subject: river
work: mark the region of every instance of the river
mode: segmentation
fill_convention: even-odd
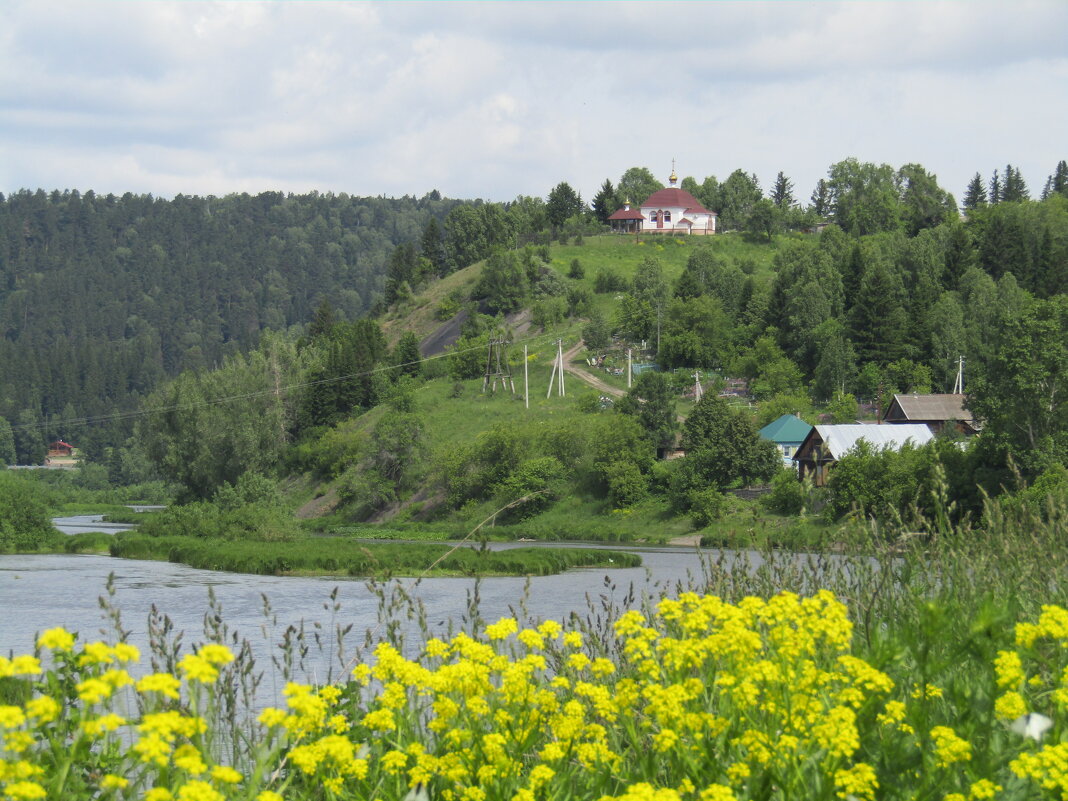
[[[207,571],[165,562],[120,559],[99,555],[0,555],[0,654],[31,652],[37,631],[57,626],[80,632],[83,640],[105,635],[112,638],[98,600],[104,593],[109,574],[114,574],[112,605],[121,611],[123,626],[130,631],[130,641],[144,649],[148,640],[148,616],[153,604],[172,619],[176,630],[186,631],[185,646],[202,639],[209,588],[213,591],[226,625],[248,639],[259,656],[273,654],[286,627],[303,625],[310,634],[316,622],[328,638],[334,622],[352,626],[352,642],[379,627],[379,596],[362,580],[339,577],[277,577]],[[589,601],[622,604],[632,587],[639,598],[643,592],[657,595],[702,576],[702,556],[694,548],[627,548],[641,554],[644,567],[575,570],[552,576],[525,578],[484,578],[477,585],[480,615],[489,622],[508,614],[522,602],[530,618],[566,620],[573,612],[585,617],[590,611]],[[432,635],[446,634],[450,625],[459,626],[477,582],[469,578],[427,578],[420,581],[400,580],[393,583],[424,605]],[[319,676],[331,661],[328,655],[318,658],[308,657],[313,679]],[[750,569],[759,562],[758,554],[733,554],[732,559],[746,561]],[[420,636],[414,622],[401,621],[408,634]],[[273,624],[264,613],[264,595],[271,602]],[[338,612],[332,612],[331,592],[337,587]],[[491,545],[496,548],[518,547],[511,543]],[[100,526],[78,521],[94,531]]]

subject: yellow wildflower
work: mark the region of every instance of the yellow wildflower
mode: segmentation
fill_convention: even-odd
[[[1002,787],[987,779],[981,779],[970,786],[969,798],[975,801],[979,801],[983,799],[991,799],[996,797],[997,793],[1002,791]]]
[[[0,708],[0,728],[15,728],[20,726],[26,721],[26,717],[21,707],[10,705],[2,705]]]
[[[40,660],[36,657],[24,654],[14,657],[9,664],[10,675],[18,676],[21,675],[38,675],[42,672]]]
[[[180,699],[179,690],[181,683],[179,679],[169,673],[157,673],[144,676],[136,682],[136,688],[140,693],[156,692],[168,698],[176,700]]]
[[[104,789],[123,789],[129,785],[129,780],[124,777],[113,774],[106,774],[101,781],[101,787]]]
[[[834,781],[838,797],[845,798],[852,796],[859,799],[873,799],[876,790],[879,786],[874,768],[870,765],[865,763],[857,763],[850,768],[836,771],[834,777]]]
[[[195,780],[185,784],[179,789],[177,798],[181,801],[225,801],[225,797],[208,783],[203,781]]]
[[[59,704],[54,699],[47,695],[43,695],[30,700],[25,706],[25,711],[28,716],[35,719],[40,723],[46,723],[56,719],[59,715],[61,708]]]
[[[496,622],[486,627],[486,635],[491,640],[500,640],[505,639],[518,631],[518,625],[515,619],[511,618],[502,618]]]
[[[88,703],[93,704],[99,703],[110,696],[112,692],[112,686],[104,680],[97,678],[90,678],[76,685],[76,690],[80,699]]]
[[[5,796],[16,801],[32,801],[45,798],[47,794],[45,790],[40,784],[30,781],[19,781],[7,785],[3,791]]]
[[[215,765],[211,770],[210,775],[213,780],[227,784],[235,784],[241,781],[243,777],[241,773],[229,766]]]
[[[702,790],[698,797],[702,801],[735,801],[736,797],[730,787],[719,784],[712,784]]]
[[[40,647],[49,649],[55,651],[69,651],[73,646],[75,637],[62,627],[56,627],[45,631],[38,637],[37,644]]]
[[[187,680],[205,683],[214,683],[218,678],[218,671],[212,663],[202,656],[195,654],[186,654],[177,665]]]
[[[234,660],[234,656],[230,649],[224,645],[213,643],[209,643],[201,646],[196,654],[210,664],[214,666],[218,666],[232,662]]]
[[[1017,688],[1025,681],[1025,674],[1023,670],[1021,657],[1016,651],[998,651],[994,664],[998,688]]]
[[[100,641],[86,643],[78,657],[77,662],[79,666],[98,664],[107,664],[111,662],[113,658],[113,651],[109,645]]]
[[[1021,694],[1014,691],[1010,691],[1005,693],[996,700],[994,707],[996,717],[1001,720],[1015,720],[1028,712],[1026,704]]]
[[[126,724],[126,719],[114,713],[109,713],[100,717],[88,719],[82,722],[82,729],[91,736],[99,736],[104,733],[111,732]]]
[[[935,748],[936,762],[939,767],[945,767],[956,762],[967,761],[971,759],[971,744],[957,736],[952,728],[944,726],[936,726],[930,732]]]

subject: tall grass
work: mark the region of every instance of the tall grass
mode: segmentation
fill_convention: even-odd
[[[246,540],[225,541],[195,537],[152,537],[133,534],[116,536],[109,549],[112,556],[127,558],[165,560],[203,569],[269,575],[290,575],[407,576],[423,574],[429,565],[435,565],[432,575],[550,575],[573,567],[640,566],[640,557],[634,554],[591,549],[520,548],[503,551],[493,551],[464,547],[453,550],[444,545],[351,542],[336,538],[308,538],[295,541],[266,543]]]

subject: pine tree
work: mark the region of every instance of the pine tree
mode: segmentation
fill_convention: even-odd
[[[968,185],[963,200],[963,209],[970,211],[987,204],[987,193],[980,175],[978,171]]]
[[[830,212],[831,206],[830,188],[826,180],[820,178],[810,198],[813,210],[815,214],[821,217],[827,216]]]
[[[780,209],[785,209],[793,205],[795,201],[793,194],[793,183],[780,171],[777,175],[770,199]]]
[[[591,205],[595,216],[602,224],[607,224],[609,216],[616,211],[619,205],[614,188],[610,180],[606,179],[598,193],[594,197]]]
[[[989,201],[992,205],[1001,202],[1003,193],[1001,180],[997,169],[995,169],[990,182],[989,189]]]
[[[436,275],[443,276],[447,269],[447,261],[442,230],[436,218],[432,217],[428,220],[420,242],[420,254],[430,262]]]
[[[857,347],[857,354],[862,362],[874,362],[884,365],[905,356],[908,320],[906,311],[905,294],[901,277],[890,265],[880,259],[873,262],[866,271],[851,312],[851,336]]]
[[[1051,187],[1052,191],[1068,197],[1068,162],[1062,160],[1058,163],[1052,178]]]
[[[1010,164],[1006,165],[1001,198],[1002,202],[1018,202],[1029,199],[1029,192],[1025,182],[1020,171]]]

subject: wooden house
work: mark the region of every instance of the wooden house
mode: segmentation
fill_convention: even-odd
[[[949,424],[953,424],[960,433],[971,435],[977,433],[979,427],[976,423],[971,412],[964,408],[965,394],[930,394],[924,395],[910,394],[896,394],[883,417],[883,422],[892,424],[915,423],[927,425],[934,434],[938,434]]]
[[[57,440],[49,443],[47,456],[50,458],[64,458],[73,457],[74,447],[62,440]]]
[[[858,424],[838,425],[815,425],[793,455],[793,459],[797,464],[800,479],[811,476],[816,487],[826,485],[830,468],[862,440],[877,449],[898,450],[907,443],[922,445],[932,440],[934,436],[929,427],[923,424],[903,424],[891,425]]]

